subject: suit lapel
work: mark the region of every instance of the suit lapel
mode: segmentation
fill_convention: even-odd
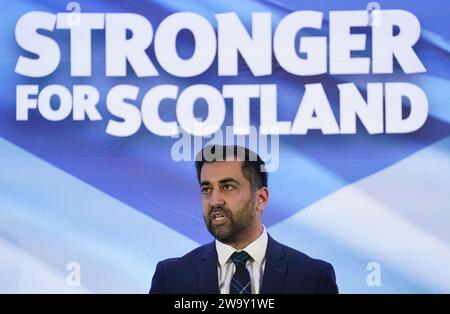
[[[266,253],[266,261],[262,284],[260,292],[262,294],[275,294],[280,293],[283,285],[287,269],[287,263],[285,259],[284,251],[281,245],[269,236],[268,241]]]
[[[266,261],[262,284],[260,291],[261,294],[275,294],[280,293],[283,285],[287,270],[287,263],[285,259],[284,251],[281,245],[269,236],[266,253]],[[198,293],[202,294],[219,294],[217,267],[218,260],[217,253],[214,242],[210,242],[205,249],[196,263],[196,270]]]
[[[207,245],[201,256],[197,261],[196,266],[196,270],[198,289],[198,293],[202,294],[218,294],[220,293],[218,285],[218,273],[217,266],[218,260],[217,253],[214,242]]]

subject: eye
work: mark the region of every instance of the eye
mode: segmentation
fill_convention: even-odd
[[[236,189],[235,188],[233,185],[229,184],[225,184],[223,187],[223,189],[227,191],[232,190]]]
[[[211,189],[208,187],[204,187],[201,189],[201,193],[204,194],[208,194],[209,193]]]

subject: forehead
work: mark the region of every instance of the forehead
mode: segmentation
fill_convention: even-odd
[[[242,161],[236,160],[225,160],[227,161],[205,162],[203,165],[200,176],[201,181],[208,181],[212,183],[217,182],[225,178],[232,178],[240,182],[246,180],[242,172]]]

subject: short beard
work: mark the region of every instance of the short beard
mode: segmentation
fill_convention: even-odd
[[[204,216],[204,220],[208,230],[217,240],[223,243],[228,244],[238,243],[246,239],[249,233],[255,219],[255,214],[253,210],[255,202],[254,195],[252,195],[250,199],[243,204],[234,214],[230,209],[222,206],[211,207],[207,216]],[[214,226],[212,222],[212,214],[218,212],[219,212],[228,218],[228,221],[226,225]]]

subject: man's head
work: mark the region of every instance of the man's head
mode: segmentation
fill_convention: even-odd
[[[201,189],[205,223],[209,231],[215,238],[224,243],[238,245],[253,241],[260,232],[262,227],[261,214],[268,201],[267,174],[264,167],[264,161],[257,155],[248,149],[238,146],[229,146],[215,145],[206,147],[197,155],[196,162],[197,174]]]

